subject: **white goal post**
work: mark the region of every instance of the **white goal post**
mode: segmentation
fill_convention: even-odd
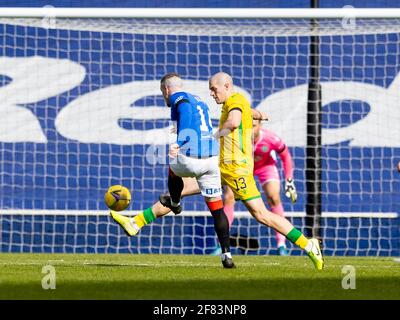
[[[231,73],[239,90],[248,96],[254,107],[268,113],[271,120],[266,126],[280,135],[288,145],[295,162],[295,180],[300,199],[293,207],[282,194],[286,216],[301,230],[305,226],[306,181],[305,170],[307,85],[309,77],[311,36],[319,36],[322,103],[322,203],[321,228],[327,255],[400,255],[400,225],[399,218],[400,180],[394,166],[400,158],[400,78],[397,74],[400,70],[400,9],[258,9],[96,8],[0,8],[0,110],[4,116],[0,121],[0,249],[4,252],[111,252],[204,254],[212,251],[216,242],[211,219],[200,197],[183,199],[184,213],[179,216],[170,215],[143,229],[137,238],[129,240],[108,217],[102,196],[109,185],[122,183],[131,190],[134,201],[128,215],[149,207],[166,188],[167,166],[165,148],[169,141],[168,112],[159,96],[158,82],[163,73],[177,71],[187,80],[187,87],[206,99],[210,106],[214,126],[218,121],[219,109],[208,95],[207,78],[220,69]],[[272,254],[276,251],[273,232],[255,222],[239,203],[231,234],[238,237],[257,239],[259,248],[238,248],[236,253]],[[318,29],[311,27],[311,19],[318,20]],[[290,247],[292,254],[301,254],[300,250]]]

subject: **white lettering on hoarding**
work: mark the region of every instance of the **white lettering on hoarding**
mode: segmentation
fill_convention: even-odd
[[[4,86],[0,87],[0,142],[27,142],[46,143],[47,139],[43,131],[37,118],[32,111],[22,106],[23,105],[40,101],[58,95],[79,85],[85,77],[85,69],[80,65],[69,60],[45,58],[37,56],[25,58],[16,58],[0,57],[0,74],[11,78],[11,82]]]
[[[105,87],[79,96],[61,109],[55,118],[55,126],[58,132],[66,138],[84,143],[108,143],[124,145],[141,144],[159,145],[171,143],[175,137],[171,133],[171,126],[146,130],[121,128],[119,121],[125,119],[141,122],[170,119],[170,109],[163,106],[134,106],[135,102],[149,96],[160,95],[158,79],[151,81],[137,81]],[[0,142],[25,142],[46,143],[47,139],[35,114],[23,105],[36,103],[61,94],[80,85],[85,76],[85,68],[75,62],[64,59],[57,59],[36,56],[23,58],[0,57],[0,74],[10,78],[10,82],[0,88]],[[348,141],[350,146],[391,147],[400,147],[400,79],[399,74],[388,88],[352,81],[342,81],[322,82],[322,105],[326,106],[331,103],[345,100],[365,102],[370,106],[369,113],[345,127],[335,128],[324,128],[322,134],[322,143],[328,145]],[[254,107],[267,113],[271,120],[265,125],[282,137],[288,145],[302,147],[306,146],[307,85],[303,84],[271,94]],[[211,119],[219,119],[221,109],[209,95],[208,80],[186,80],[185,90],[202,97],[209,106]],[[242,92],[250,101],[250,94],[245,90],[237,86],[237,91]]]

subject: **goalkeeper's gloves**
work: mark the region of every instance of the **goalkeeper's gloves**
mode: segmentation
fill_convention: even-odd
[[[295,185],[293,179],[286,179],[285,184],[285,195],[286,197],[291,199],[292,203],[295,203],[297,200],[297,193]]]

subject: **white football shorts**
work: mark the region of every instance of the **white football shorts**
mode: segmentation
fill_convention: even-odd
[[[216,197],[222,195],[221,179],[219,167],[219,161],[218,156],[214,156],[207,158],[201,158],[201,159],[189,157],[181,154],[178,154],[177,158],[170,160],[170,166],[171,170],[178,176],[183,177],[195,177],[197,181],[202,195],[206,197]]]

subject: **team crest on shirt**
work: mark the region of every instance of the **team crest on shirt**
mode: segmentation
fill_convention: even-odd
[[[268,152],[268,147],[266,146],[262,146],[262,152],[264,152],[264,153]]]

